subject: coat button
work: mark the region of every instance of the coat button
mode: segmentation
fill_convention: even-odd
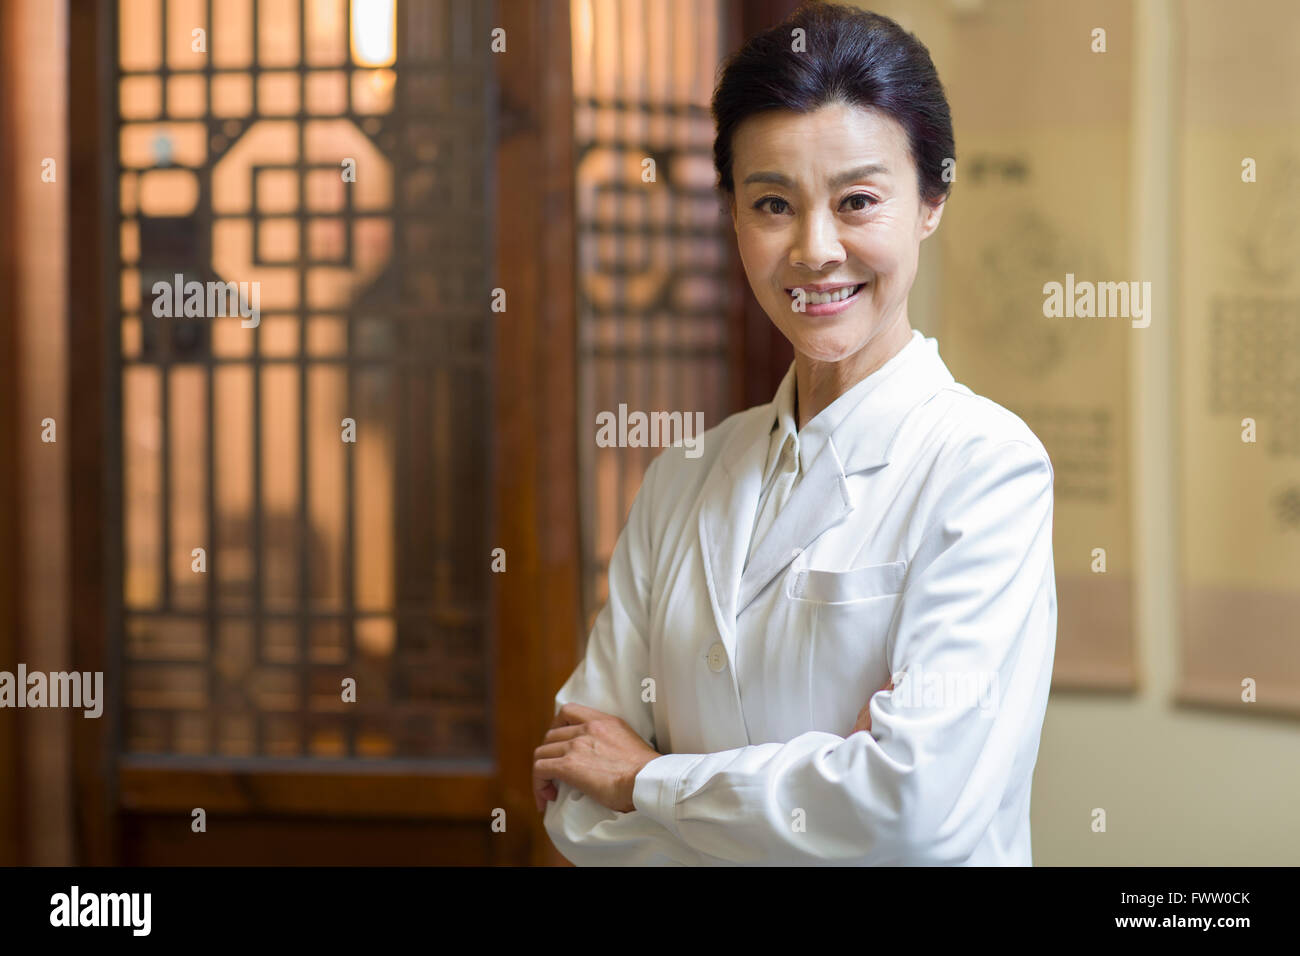
[[[725,647],[720,643],[716,641],[709,649],[707,657],[708,666],[715,673],[720,672],[725,669],[726,663]]]

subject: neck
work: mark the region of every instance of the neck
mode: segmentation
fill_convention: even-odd
[[[796,377],[795,416],[799,430],[847,391],[877,370],[902,350],[913,337],[910,322],[903,316],[875,337],[856,353],[836,362],[818,361],[796,351]]]

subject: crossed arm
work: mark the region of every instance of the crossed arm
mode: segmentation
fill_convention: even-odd
[[[558,710],[542,743],[534,752],[533,789],[539,812],[544,812],[547,802],[559,798],[555,780],[561,780],[614,812],[635,812],[633,798],[636,776],[647,763],[661,756],[621,718],[578,703],[567,703]],[[869,697],[847,737],[860,731],[871,732]],[[892,679],[880,691],[893,690]]]

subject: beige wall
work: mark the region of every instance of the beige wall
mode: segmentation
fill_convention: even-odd
[[[1178,267],[1178,132],[1176,118],[1179,43],[1185,32],[1178,17],[1192,17],[1223,30],[1257,37],[1261,22],[1290,22],[1283,0],[1265,0],[1233,5],[1198,2],[1181,9],[1167,0],[1135,4],[1122,1],[1074,4],[1106,26],[1123,17],[1132,49],[1112,48],[1108,56],[1127,56],[1132,73],[1127,116],[1130,163],[1127,185],[1129,196],[1129,225],[1115,245],[1129,247],[1128,273],[1176,293],[1148,329],[1134,331],[1130,354],[1128,423],[1136,609],[1133,622],[1138,689],[1130,693],[1054,692],[1048,709],[1035,776],[1032,810],[1034,857],[1036,865],[1275,865],[1300,863],[1300,817],[1294,812],[1300,788],[1300,726],[1295,719],[1242,708],[1234,712],[1176,704],[1180,660],[1178,482],[1176,354]],[[892,17],[926,43],[946,84],[945,63],[955,75],[956,34],[973,17],[994,24],[1020,14],[1025,0],[859,0],[857,5]],[[916,327],[941,330],[944,318],[931,312],[944,278],[943,262],[924,255],[911,309]],[[1052,70],[1052,63],[1028,57],[1019,64],[1025,86],[1034,87],[1036,70]],[[1093,808],[1106,810],[1106,833],[1091,831]],[[943,229],[962,216],[959,200],[946,211]],[[961,117],[955,128],[958,154],[963,154]],[[953,361],[954,374],[961,380],[960,361]],[[960,160],[955,197],[961,196]]]

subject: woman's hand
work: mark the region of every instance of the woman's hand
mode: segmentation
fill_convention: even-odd
[[[534,752],[533,788],[539,812],[545,809],[545,802],[559,798],[553,781],[562,780],[612,810],[626,813],[635,810],[632,798],[636,775],[648,763],[661,755],[652,748],[622,719],[586,706],[570,703],[561,707],[542,743]]]
[[[871,727],[870,704],[873,693],[859,713],[855,724],[849,735],[862,731],[870,733]],[[894,685],[891,678],[888,683],[877,692],[894,689]]]

